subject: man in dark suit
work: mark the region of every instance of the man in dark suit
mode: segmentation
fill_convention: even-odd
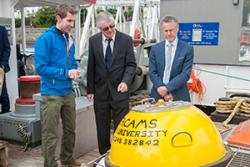
[[[97,15],[97,27],[102,31],[89,38],[89,54],[87,76],[87,97],[89,101],[94,100],[94,106],[96,121],[99,150],[100,154],[106,153],[110,148],[110,129],[111,117],[114,121],[114,129],[116,129],[119,123],[129,110],[128,97],[129,99],[129,87],[134,76],[136,66],[134,53],[133,49],[132,38],[129,36],[116,30],[113,16],[109,13],[103,12]]]
[[[149,68],[150,78],[153,84],[151,92],[151,96],[157,100],[159,99],[163,99],[166,101],[175,100],[190,101],[190,97],[187,85],[191,71],[193,62],[193,47],[182,41],[177,39],[177,34],[179,29],[178,22],[176,18],[172,16],[165,16],[162,20],[161,24],[163,33],[165,40],[160,42],[153,46],[150,53],[149,62]]]
[[[10,52],[11,50],[9,41],[8,36],[7,30],[2,26],[0,26],[0,68],[2,68],[5,74],[6,73],[10,71],[9,62]],[[0,102],[2,106],[1,109],[1,113],[6,113],[10,111],[10,105],[9,98],[6,85],[6,75],[4,74],[2,89],[2,92],[0,98]]]

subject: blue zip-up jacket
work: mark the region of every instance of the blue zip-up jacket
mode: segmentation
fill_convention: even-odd
[[[47,95],[66,96],[72,93],[72,80],[68,78],[68,71],[71,69],[77,69],[77,65],[76,61],[74,57],[75,48],[73,43],[67,53],[67,41],[63,34],[54,26],[53,26],[43,34],[39,37],[35,44],[35,65],[37,72],[41,77],[41,95],[43,96]],[[67,39],[69,38],[69,34],[66,34]]]

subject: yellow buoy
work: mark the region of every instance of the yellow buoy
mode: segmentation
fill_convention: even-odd
[[[113,138],[110,152],[106,158],[106,162],[107,166],[132,167],[189,167],[212,166],[227,162],[231,155],[231,151],[227,150],[219,133],[210,119],[201,111],[189,103],[180,101],[176,102],[168,102],[159,101],[155,104],[145,104],[134,107],[124,118],[119,125],[115,133]]]

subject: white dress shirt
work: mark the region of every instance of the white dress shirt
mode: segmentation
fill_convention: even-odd
[[[104,59],[105,57],[106,50],[108,43],[108,38],[106,38],[102,33],[102,41],[103,47]],[[110,45],[112,53],[113,53],[114,44],[115,40],[115,33],[113,37],[112,38],[112,42],[111,40]]]

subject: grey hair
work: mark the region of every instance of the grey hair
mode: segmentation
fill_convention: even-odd
[[[114,21],[115,23],[114,18],[111,13],[107,12],[102,12],[98,14],[96,18],[96,23],[98,28],[101,28],[102,23],[106,21],[110,21],[114,23]]]
[[[179,24],[177,19],[175,18],[177,17],[171,16],[166,16],[162,18],[161,21],[161,25],[164,23],[175,22],[178,28],[179,26]]]

